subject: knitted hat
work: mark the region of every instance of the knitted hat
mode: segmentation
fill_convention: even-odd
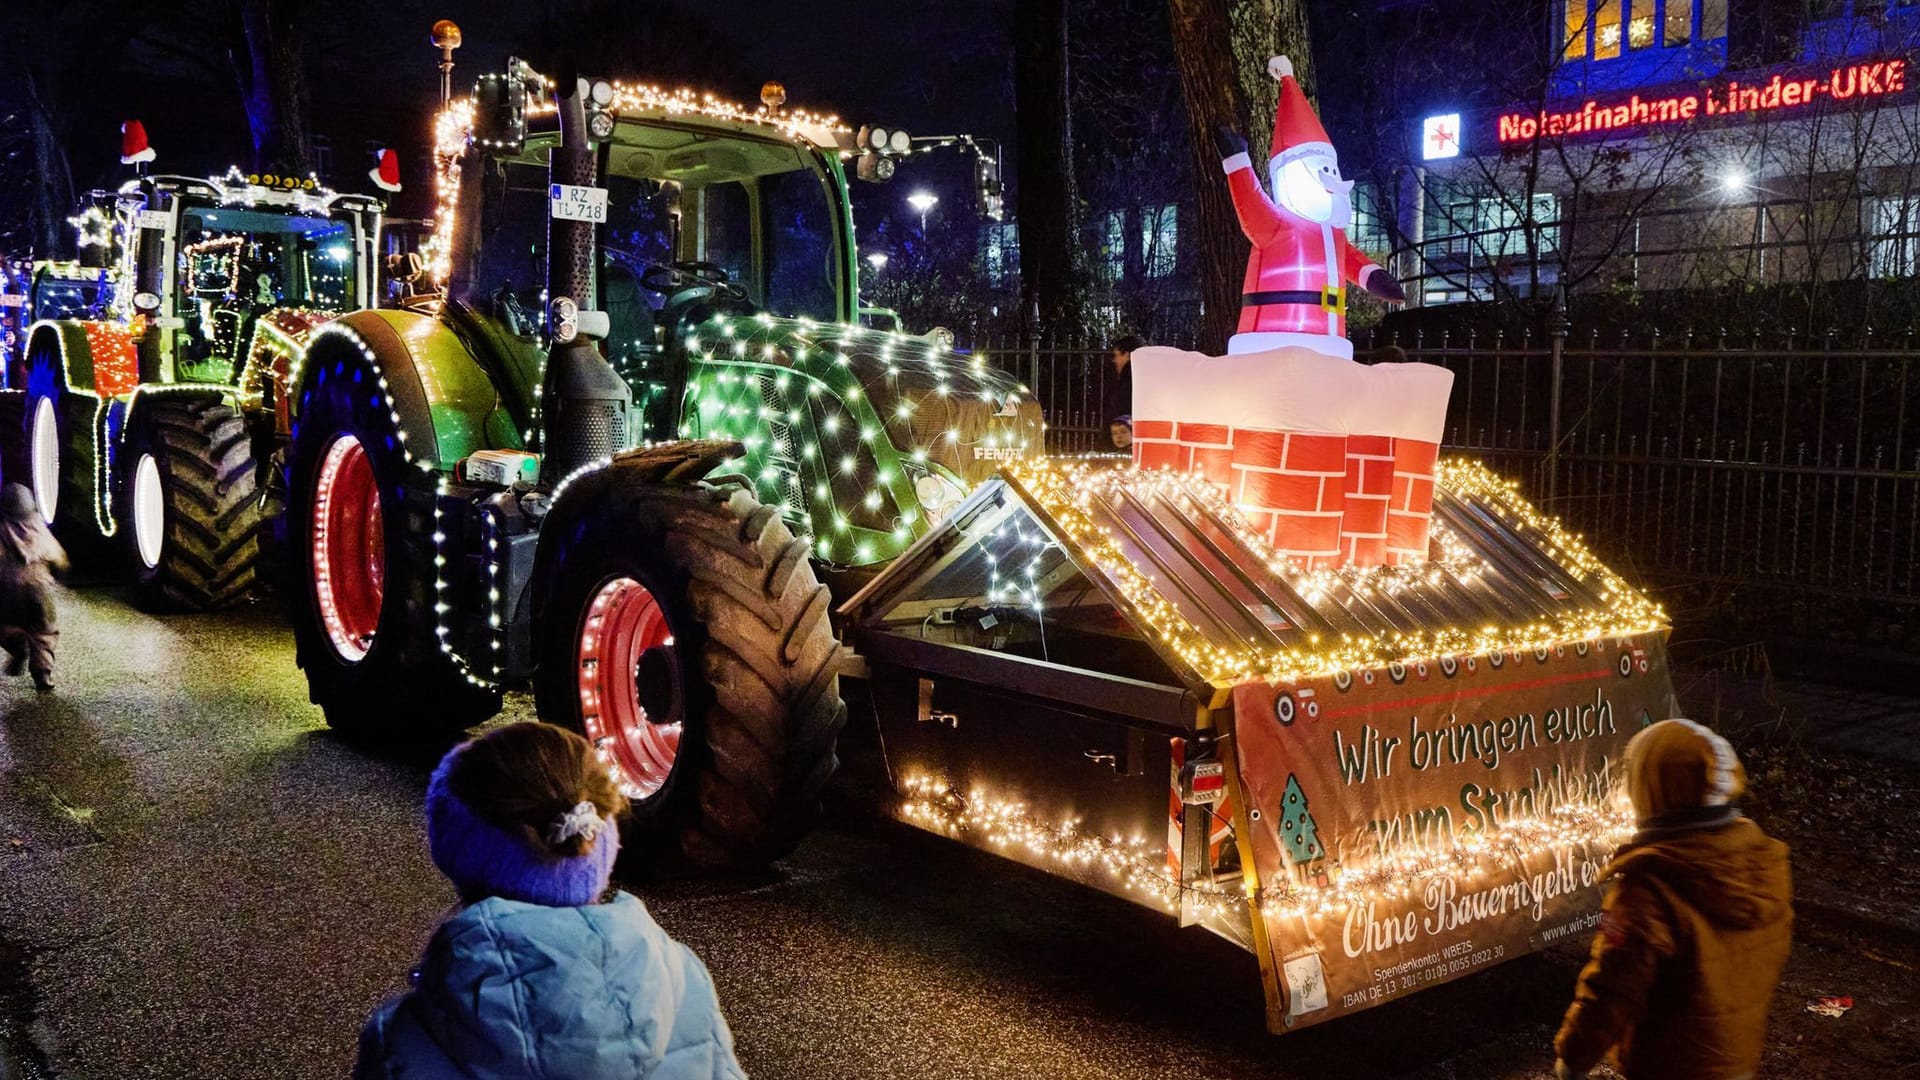
[[[429,783],[426,804],[428,838],[431,858],[468,904],[491,896],[547,906],[580,906],[595,903],[607,889],[619,846],[619,829],[611,814],[603,817],[590,801],[557,812],[541,828],[490,821],[455,792],[454,774],[460,767],[462,758],[479,740],[455,747],[442,758]],[[558,855],[553,846],[575,836],[588,838],[590,845],[579,855]],[[481,738],[489,738],[511,729],[502,728]],[[579,736],[548,728],[577,741]]]
[[[30,489],[24,485],[16,483],[7,483],[0,491],[0,518],[19,521],[29,520],[38,513],[37,503]]]
[[[1642,826],[1671,815],[1730,806],[1745,790],[1745,773],[1731,745],[1722,736],[1691,720],[1677,719],[1655,723],[1634,736],[1626,750],[1627,785],[1636,816]]]

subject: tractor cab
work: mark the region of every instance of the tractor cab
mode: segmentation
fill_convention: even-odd
[[[300,337],[320,320],[375,303],[374,252],[382,204],[366,196],[331,193],[311,180],[231,174],[217,180],[159,175],[123,185],[112,204],[112,227],[106,243],[124,284],[111,300],[118,315],[145,315],[159,331],[142,338],[140,361],[143,380],[236,385],[246,398],[265,392],[263,377],[250,370],[250,360],[290,351],[288,339]]]
[[[952,349],[949,337],[875,329],[860,308],[846,161],[862,176],[891,175],[892,157],[911,148],[905,133],[849,129],[831,118],[784,108],[784,93],[771,83],[758,110],[645,86],[593,82],[587,107],[593,165],[592,185],[557,185],[550,172],[550,157],[563,141],[546,80],[514,64],[507,74],[483,76],[473,99],[444,113],[439,151],[444,217],[433,264],[446,273],[449,317],[495,345],[516,373],[506,394],[521,431],[535,428],[537,381],[551,337],[546,323],[549,220],[570,216],[595,224],[589,293],[575,300],[606,317],[598,348],[632,394],[629,442],[719,437],[741,441],[745,453],[729,465],[800,533],[812,536],[816,557],[843,566],[876,566],[899,552],[1002,463],[1041,451],[1040,409],[1020,382]]]

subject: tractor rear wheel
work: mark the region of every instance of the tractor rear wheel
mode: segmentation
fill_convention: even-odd
[[[258,550],[259,511],[255,467],[243,418],[233,408],[209,399],[155,394],[139,402],[119,456],[121,510],[118,516],[144,604],[166,609],[207,610],[229,606],[245,598],[255,581]]]
[[[309,353],[309,380],[302,395],[288,462],[288,503],[285,522],[288,578],[283,590],[295,634],[298,661],[307,674],[310,699],[322,707],[329,725],[352,738],[397,743],[430,741],[482,722],[500,709],[500,693],[469,677],[437,634],[434,504],[437,478],[406,459],[392,410],[372,366],[353,349]]]
[[[41,514],[74,556],[90,551],[100,542],[101,531],[96,515],[95,401],[68,391],[58,346],[50,335],[37,335],[29,354],[24,430],[27,447],[27,474]]]
[[[660,479],[619,463],[573,482],[542,528],[542,567],[535,580],[536,700],[542,718],[578,730],[596,745],[634,802],[623,832],[625,848],[648,862],[711,869],[760,865],[787,854],[813,823],[823,788],[837,766],[836,740],[847,716],[838,689],[839,648],[829,623],[829,593],[814,577],[807,543],[744,490]]]
[[[0,483],[20,483],[30,487],[31,479],[27,453],[26,414],[26,395],[22,389],[0,389]]]

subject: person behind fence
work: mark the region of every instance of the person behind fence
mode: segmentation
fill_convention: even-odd
[[[1130,368],[1131,354],[1144,343],[1137,335],[1127,334],[1114,339],[1111,345],[1113,373],[1104,380],[1102,386],[1102,412],[1111,447],[1116,450],[1130,450],[1132,443],[1132,373]]]
[[[413,989],[377,1008],[361,1034],[356,1080],[513,1080],[556,1077],[649,1080],[744,1080],[711,978],[697,956],[667,935],[633,894],[609,890],[625,798],[589,743],[572,732],[546,724],[518,723],[493,730],[448,752],[430,779],[426,802],[428,847],[433,861],[455,886],[463,906],[436,929],[413,976]]]
[[[1736,803],[1745,786],[1745,773],[1727,739],[1690,720],[1667,720],[1649,726],[1634,737],[1625,753],[1626,775],[1638,830],[1608,865],[1604,878],[1609,884],[1598,933],[1555,1042],[1557,1077],[1582,1077],[1611,1050],[1628,1080],[1735,1080],[1754,1076],[1760,1063],[1768,1007],[1790,949],[1791,887],[1787,847],[1742,815]]]
[[[31,490],[21,484],[9,483],[0,488],[0,646],[7,654],[5,674],[16,677],[30,670],[36,688],[43,693],[53,689],[52,672],[59,633],[53,592],[54,574],[66,570],[67,556],[46,526]]]

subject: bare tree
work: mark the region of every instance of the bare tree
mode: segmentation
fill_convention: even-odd
[[[1306,74],[1310,51],[1304,5],[1295,0],[1170,0],[1169,9],[1175,54],[1187,110],[1199,231],[1197,239],[1202,265],[1204,320],[1199,346],[1215,353],[1223,350],[1237,320],[1248,245],[1240,229],[1219,171],[1214,132],[1219,125],[1231,125],[1247,137],[1257,160],[1264,160],[1277,89],[1265,66],[1273,54],[1294,57],[1297,71]]]
[[[1066,0],[1016,0],[1014,10],[1017,194],[1020,225],[1020,263],[1023,309],[1038,313],[1043,328],[1070,322],[1078,238],[1078,200],[1075,187]]]

